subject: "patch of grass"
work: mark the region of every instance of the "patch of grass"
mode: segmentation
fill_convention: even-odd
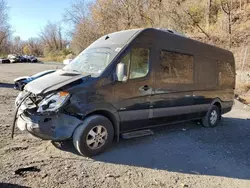
[[[236,88],[236,92],[239,93],[245,93],[249,91],[250,89],[250,83],[238,82],[237,81]]]
[[[250,82],[246,81],[247,82],[242,82],[239,80],[237,80],[236,85],[236,92],[235,90],[238,99],[239,101],[245,104],[250,104]]]
[[[62,63],[65,58],[65,56],[51,56],[53,57],[47,56],[49,57],[45,57],[39,58],[39,61],[44,62],[58,62]]]
[[[239,96],[238,99],[239,101],[245,104],[250,104],[250,96]]]

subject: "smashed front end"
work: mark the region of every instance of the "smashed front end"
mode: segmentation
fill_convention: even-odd
[[[23,131],[26,130],[33,135],[42,139],[51,140],[63,140],[67,139],[71,137],[75,129],[81,122],[81,120],[71,114],[69,114],[63,109],[69,101],[70,95],[68,92],[60,91],[62,92],[56,92],[42,96],[36,95],[23,90],[17,97],[15,103],[17,110],[15,122],[18,128]]]

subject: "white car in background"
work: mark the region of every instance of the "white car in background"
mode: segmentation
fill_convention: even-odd
[[[15,54],[9,54],[7,57],[10,61],[12,63],[18,62],[19,60],[18,56]]]
[[[38,73],[31,76],[25,76],[19,77],[15,79],[14,80],[14,89],[22,91],[24,89],[25,85],[32,81],[48,74],[50,74],[56,71],[57,70],[45,70],[47,71],[43,71]]]
[[[66,65],[67,65],[74,59],[65,59],[64,61],[63,59],[63,64]]]

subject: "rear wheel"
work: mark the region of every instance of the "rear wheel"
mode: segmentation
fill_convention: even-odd
[[[215,105],[213,105],[207,113],[205,117],[202,119],[202,123],[204,127],[213,127],[217,126],[221,118],[221,116],[220,109]]]
[[[105,117],[103,116],[98,115],[94,115],[86,118],[80,126],[78,126],[74,132],[73,137],[73,143],[77,151],[82,155],[90,157],[93,156],[97,155],[101,153],[108,148],[109,148],[112,143],[112,142],[114,135],[114,131],[112,123]]]

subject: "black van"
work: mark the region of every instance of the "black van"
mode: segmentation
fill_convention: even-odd
[[[169,123],[200,119],[205,127],[215,127],[223,114],[230,111],[233,105],[235,82],[235,64],[233,54],[229,51],[225,50],[193,40],[169,30],[148,28],[128,30],[113,33],[103,36],[93,43],[81,53],[69,64],[62,69],[33,81],[26,85],[23,92],[19,94],[16,100],[17,107],[13,129],[16,123],[20,130],[26,130],[32,134],[43,139],[55,140],[59,141],[72,138],[75,147],[80,154],[88,156],[97,155],[109,147],[113,139],[119,140],[121,134],[158,125],[164,125]]]

